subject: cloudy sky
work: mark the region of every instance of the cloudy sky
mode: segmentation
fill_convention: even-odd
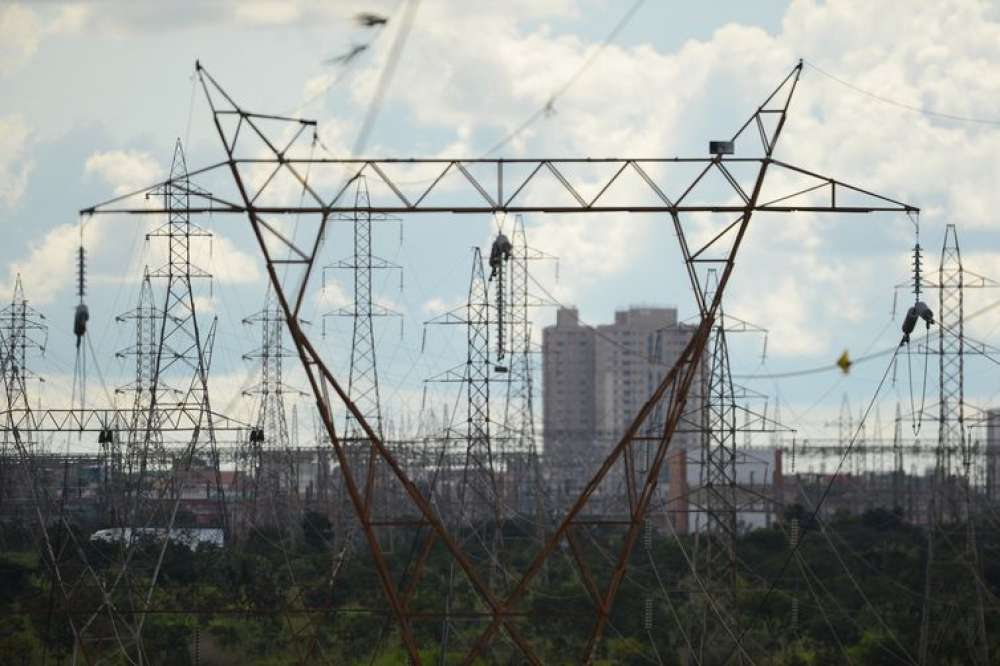
[[[973,0],[856,2],[718,2],[705,5],[646,0],[606,48],[601,44],[634,3],[605,0],[545,0],[475,3],[422,0],[364,152],[379,157],[479,157],[559,94],[551,108],[497,152],[504,156],[705,156],[708,139],[730,136],[801,57],[806,64],[777,158],[921,206],[921,237],[928,266],[935,268],[946,223],[957,224],[967,270],[1000,278],[995,212],[1000,209],[1000,3]],[[322,146],[336,156],[351,152],[405,13],[406,2],[217,2],[0,4],[0,293],[6,299],[20,272],[28,297],[49,318],[49,346],[34,367],[48,379],[43,395],[50,406],[68,401],[75,367],[71,323],[75,294],[73,256],[80,239],[78,209],[163,178],[177,137],[183,139],[190,167],[224,159],[205,101],[192,76],[197,58],[246,109],[319,119]],[[769,330],[765,361],[757,335],[734,343],[734,373],[766,376],[830,364],[845,348],[854,356],[891,347],[898,341],[899,313],[892,322],[894,286],[906,280],[915,228],[904,215],[762,215],[754,219],[726,301],[726,311]],[[388,412],[418,409],[423,379],[463,360],[462,338],[434,329],[422,344],[423,321],[463,300],[473,245],[487,245],[496,219],[450,216],[378,225],[375,253],[403,266],[403,283],[395,271],[376,277],[377,299],[405,316],[377,324],[384,402]],[[559,270],[541,261],[536,268],[540,285],[563,304],[578,305],[586,323],[610,322],[615,309],[633,304],[672,305],[689,318],[695,311],[669,220],[653,216],[526,218],[530,245],[559,257]],[[239,323],[264,303],[263,270],[244,219],[216,215],[199,221],[215,235],[195,256],[215,277],[199,296],[203,317],[219,316],[215,377],[223,405],[246,410],[233,397],[253,380],[253,366],[240,358],[258,344],[258,332]],[[131,331],[113,317],[133,307],[144,266],[162,263],[165,253],[140,219],[97,218],[85,225],[93,340],[101,376],[108,387],[128,383],[131,365],[113,354],[130,343]],[[748,378],[747,386],[781,399],[783,419],[803,436],[823,435],[846,397],[855,413],[868,402],[888,359],[881,356],[844,376],[832,371],[784,379]],[[322,313],[344,303],[351,290],[350,277],[331,272],[311,290],[307,314],[320,338]],[[969,358],[966,395],[978,406],[1000,401],[995,362]],[[878,403],[886,436],[897,399],[908,412],[910,371],[903,362]],[[332,363],[344,373],[350,322],[328,318],[321,342]],[[980,341],[995,342],[1000,325],[999,308],[967,322],[967,332]],[[350,254],[349,235],[336,228],[325,247],[326,264]],[[967,294],[967,313],[991,305],[1000,295],[989,288]],[[385,29],[365,29],[352,19],[361,10],[389,16]],[[105,395],[91,362],[87,400],[98,404]],[[931,357],[927,403],[936,402],[937,360]],[[365,43],[370,46],[345,65],[330,61]],[[924,358],[911,358],[918,396]],[[553,321],[554,311],[538,310],[538,328]],[[901,289],[899,308],[913,296]],[[441,391],[431,401],[451,401]]]

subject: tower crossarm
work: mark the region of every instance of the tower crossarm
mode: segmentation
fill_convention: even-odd
[[[919,212],[917,207],[804,168],[767,157],[646,157],[473,159],[417,158],[238,158],[189,173],[188,178],[228,169],[283,164],[302,171],[327,169],[351,173],[350,182],[364,175],[374,191],[380,184],[386,195],[363,210],[375,214],[434,213],[675,213],[800,212],[860,213],[887,212]],[[325,199],[296,205],[254,204],[251,208],[256,215],[315,214],[336,217],[359,212],[352,197],[345,197],[346,188],[330,192]],[[745,192],[753,183],[742,183],[735,172],[756,171],[766,163],[775,174],[796,175],[799,187],[763,202],[751,203]],[[173,185],[169,179],[137,191],[81,210],[81,214],[162,214],[168,211],[145,202],[145,196]],[[246,214],[250,209],[241,202],[192,193],[191,213]],[[408,189],[389,173],[403,169],[429,174],[425,188],[409,197],[403,192]],[[698,201],[695,196],[698,186],[721,173],[729,187],[715,194],[720,203]],[[627,182],[639,184],[631,190],[632,202],[613,195],[616,185]],[[602,172],[596,181],[588,179],[585,187],[570,172],[588,170]],[[694,181],[672,177],[693,168],[700,170]],[[531,188],[544,186],[548,194],[542,199]],[[683,188],[674,199],[666,192]],[[726,204],[734,195],[741,201]]]
[[[149,411],[129,409],[45,409],[41,410],[13,409],[0,412],[0,431],[15,430],[28,430],[40,432],[100,432],[104,430],[126,429],[133,422],[137,415],[141,416]],[[200,405],[159,405],[157,409],[158,426],[161,431],[189,432],[206,428],[210,419],[214,431],[237,431],[250,429],[250,425],[217,413],[204,414]]]

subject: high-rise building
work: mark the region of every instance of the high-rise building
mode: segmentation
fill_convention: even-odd
[[[550,477],[559,493],[573,495],[588,479],[584,477],[618,440],[682,352],[693,331],[693,327],[678,323],[676,308],[633,307],[615,312],[615,323],[593,327],[580,325],[578,311],[574,308],[559,308],[556,324],[543,330],[543,379],[544,453]],[[648,430],[662,423],[662,413],[657,413],[647,422]],[[674,438],[679,447],[687,448],[691,434]]]
[[[987,410],[986,419],[987,432],[985,453],[986,475],[986,492],[988,500],[996,502],[1000,497],[1000,409],[995,408]]]
[[[595,337],[593,328],[580,325],[577,308],[560,308],[557,312],[556,325],[543,329],[543,416],[544,452],[546,459],[566,461],[579,456],[582,450],[593,447],[596,433],[595,404]]]
[[[595,429],[600,440],[617,440],[675,362],[690,339],[692,328],[687,326],[678,327],[676,308],[631,308],[615,312],[614,324],[600,325],[595,328],[594,358],[595,388]]]

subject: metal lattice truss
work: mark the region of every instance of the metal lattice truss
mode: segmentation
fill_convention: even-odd
[[[529,287],[530,274],[529,265],[534,261],[556,258],[529,246],[522,216],[516,214],[511,235],[512,249],[508,274],[509,297],[507,301],[508,309],[509,336],[506,386],[507,390],[504,412],[504,426],[513,440],[508,448],[519,460],[517,470],[507,475],[507,485],[517,485],[511,494],[522,503],[514,508],[523,515],[533,511],[539,528],[543,530],[544,502],[543,483],[539,452],[537,448],[534,415],[532,357],[535,353],[532,346],[529,307],[555,304],[549,301],[535,298]]]
[[[964,391],[964,369],[966,357],[1000,354],[999,348],[969,336],[964,329],[965,311],[965,292],[970,289],[994,289],[1000,287],[1000,282],[970,270],[963,265],[955,224],[947,224],[945,230],[936,281],[922,276],[919,283],[921,291],[938,291],[937,329],[929,331],[926,340],[917,344],[916,349],[922,355],[937,355],[939,367],[939,401],[926,406],[923,413],[910,413],[903,416],[903,420],[932,420],[938,423],[939,472],[943,477],[968,476],[968,468],[978,463],[971,447],[967,429],[981,418],[984,410],[966,402]],[[969,411],[977,414],[970,419]]]
[[[465,430],[460,436],[463,443],[461,451],[444,451],[444,459],[458,458],[458,479],[444,479],[444,486],[455,485],[455,491],[446,493],[446,497],[455,500],[457,515],[454,519],[455,524],[470,527],[472,522],[492,513],[499,519],[500,495],[498,490],[499,452],[495,449],[496,439],[491,432],[491,383],[497,381],[490,376],[493,369],[490,353],[490,328],[496,326],[497,321],[491,317],[488,285],[479,248],[473,248],[472,265],[466,304],[431,319],[424,325],[461,325],[465,327],[467,356],[465,362],[426,381],[434,383],[457,383],[462,385],[463,401],[466,405]]]
[[[199,64],[197,70],[226,159],[188,174],[213,194],[190,189],[191,213],[244,214],[260,250],[320,412],[401,642],[412,663],[419,663],[428,638],[414,626],[444,612],[413,607],[414,592],[426,581],[426,568],[391,571],[377,531],[396,523],[416,526],[430,534],[424,543],[440,549],[440,557],[425,560],[448,562],[476,603],[460,609],[443,609],[476,620],[473,639],[467,639],[466,663],[510,648],[518,654],[511,660],[541,664],[533,639],[547,633],[546,616],[532,611],[530,593],[547,561],[561,553],[571,553],[592,619],[579,662],[590,662],[601,643],[629,565],[630,557],[657,493],[666,455],[684,411],[751,217],[758,212],[916,212],[913,206],[773,158],[802,67],[800,62],[734,134],[742,157],[470,160],[424,159],[310,158],[303,140],[314,121],[255,113],[243,109]],[[494,586],[488,571],[477,565],[466,544],[448,528],[423,489],[413,482],[325,362],[304,331],[299,316],[328,224],[339,215],[359,213],[348,194],[352,182],[362,175],[368,182],[371,213],[662,213],[672,219],[702,317],[683,352],[533,558],[509,582]],[[356,419],[375,456],[406,500],[397,517],[377,517],[373,512],[374,475],[356,473],[334,424],[333,400],[338,402]],[[150,188],[81,211],[85,214],[155,214],[163,211],[136,203]],[[617,520],[592,516],[591,505],[606,486],[620,483],[626,480]],[[622,532],[607,554],[588,556],[590,525],[617,525]],[[690,213],[705,213],[715,228],[695,241],[685,224]],[[701,286],[704,269],[718,268],[718,287],[711,301],[705,300]],[[654,413],[661,414],[658,440],[636,441]],[[294,237],[290,221],[293,216],[315,220],[304,240]]]
[[[269,288],[263,309],[243,319],[243,324],[260,326],[261,346],[244,355],[244,361],[258,361],[260,365],[260,380],[256,385],[244,391],[242,395],[255,397],[257,406],[255,422],[248,438],[245,462],[249,469],[251,515],[256,522],[259,507],[271,508],[270,524],[283,525],[288,519],[273,506],[273,498],[269,507],[264,500],[279,495],[293,496],[298,492],[297,467],[292,459],[286,395],[304,395],[302,391],[287,384],[284,379],[284,359],[296,356],[295,352],[284,346],[284,317]]]
[[[401,270],[399,266],[372,254],[372,230],[373,216],[370,210],[370,200],[364,177],[358,177],[355,186],[355,210],[350,221],[353,228],[354,254],[327,267],[352,270],[354,294],[352,307],[342,307],[324,316],[348,317],[352,319],[352,337],[348,394],[377,433],[382,433],[382,422],[373,318],[401,315],[373,301],[372,282],[374,270],[389,269]],[[351,437],[364,436],[348,416],[347,429]],[[378,216],[380,222],[391,218]]]
[[[113,432],[131,430],[136,419],[145,419],[149,409],[82,408],[56,409],[29,409],[21,407],[3,411],[6,420],[0,429],[16,429],[26,432]],[[159,407],[156,411],[158,430],[190,433],[206,428],[201,404],[189,404],[181,403]],[[218,431],[245,431],[250,429],[251,425],[215,412],[211,412],[212,428]]]
[[[967,474],[970,462],[965,448],[964,413],[964,316],[963,269],[955,225],[947,225],[939,270],[939,323],[941,330],[939,337],[940,390],[939,417],[939,448],[943,455],[938,462],[940,474],[951,475],[953,462],[947,452],[950,446],[958,445],[962,451],[962,464]]]

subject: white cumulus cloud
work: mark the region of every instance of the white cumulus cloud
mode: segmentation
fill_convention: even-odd
[[[94,153],[86,160],[84,169],[86,174],[98,176],[111,187],[117,195],[125,194],[139,189],[157,181],[162,177],[163,169],[159,162],[146,152],[115,150]]]
[[[0,117],[0,205],[12,207],[19,201],[26,188],[29,176],[33,168],[33,162],[29,153],[32,131],[20,115]]]

